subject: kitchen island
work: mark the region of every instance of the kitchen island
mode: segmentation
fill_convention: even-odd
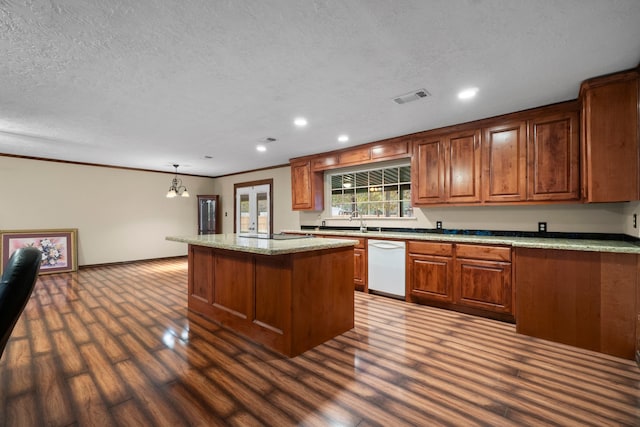
[[[188,305],[189,309],[281,354],[293,357],[353,328],[354,324],[353,248],[357,241],[296,236],[289,237],[278,235],[267,238],[246,237],[233,234],[170,236],[165,239],[188,244]]]

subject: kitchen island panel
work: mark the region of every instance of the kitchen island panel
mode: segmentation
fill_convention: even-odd
[[[223,310],[234,316],[244,319],[251,318],[253,311],[253,305],[252,301],[254,268],[253,261],[250,257],[231,251],[216,251],[215,256],[215,283],[213,291],[214,296],[213,304],[216,309]]]
[[[189,267],[202,269],[206,272],[189,272],[189,289],[203,286],[201,282],[209,278],[209,289],[199,293],[213,295],[212,303],[207,303],[203,298],[189,294],[188,304],[190,309],[264,346],[287,356],[295,356],[353,328],[354,324],[353,246],[322,249],[278,255],[265,255],[189,245]],[[205,273],[211,268],[214,274]]]
[[[212,287],[213,279],[213,261],[214,259],[212,249],[198,246],[191,246],[189,249],[189,263],[188,267],[189,275],[189,298],[205,303],[213,303]]]
[[[294,288],[292,295],[292,305],[294,322],[292,326],[292,331],[295,338],[292,349],[294,353],[302,352],[353,328],[354,324],[354,298],[353,279],[354,275],[353,258],[353,246],[348,251],[340,250],[327,250],[322,257],[315,256],[311,253],[301,253],[294,256],[292,273]]]

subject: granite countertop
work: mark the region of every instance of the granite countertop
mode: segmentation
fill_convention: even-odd
[[[640,245],[636,242],[612,240],[579,239],[559,238],[500,236],[470,235],[410,232],[369,231],[365,233],[357,231],[331,230],[283,230],[284,233],[308,233],[316,235],[328,235],[337,236],[393,239],[435,241],[457,243],[491,244],[508,245],[513,247],[568,250],[640,254]]]
[[[353,246],[357,244],[358,240],[333,239],[327,238],[307,237],[288,240],[277,240],[262,238],[240,236],[236,234],[215,234],[209,235],[167,236],[166,240],[221,249],[265,255],[278,255]]]

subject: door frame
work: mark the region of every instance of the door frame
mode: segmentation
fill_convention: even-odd
[[[265,180],[260,180],[238,183],[234,183],[234,199],[233,206],[234,204],[233,221],[233,232],[237,234],[237,192],[238,188],[250,187],[269,184],[269,229],[272,234],[273,232],[273,179],[263,179]]]

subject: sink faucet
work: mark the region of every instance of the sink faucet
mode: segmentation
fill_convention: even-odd
[[[360,220],[360,232],[365,233],[367,232],[367,227],[363,217],[358,213],[359,212],[355,210],[350,214],[349,221],[353,221],[353,218],[358,217]]]

